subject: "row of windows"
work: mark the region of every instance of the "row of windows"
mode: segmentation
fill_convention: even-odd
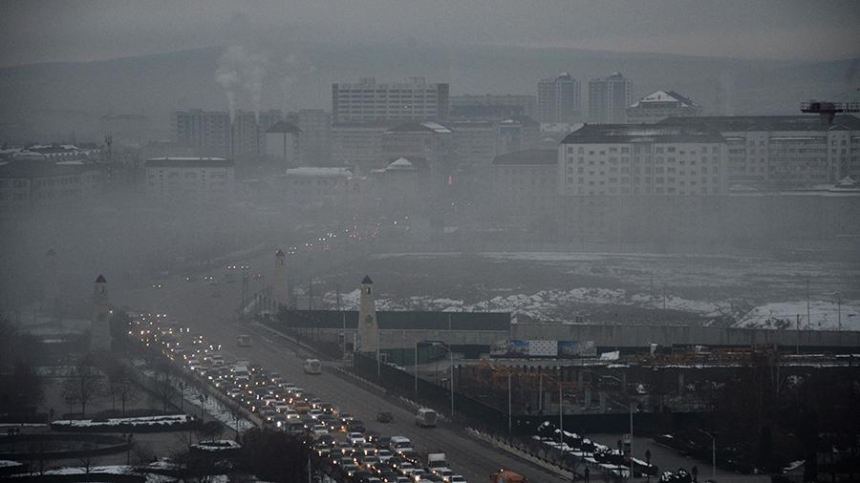
[[[684,187],[689,181],[689,185],[694,186],[697,184],[697,180],[687,180],[681,179],[680,181],[673,177],[656,177],[653,181],[656,184],[677,184]],[[601,186],[606,185],[608,181],[602,180],[588,180],[586,184],[586,177],[578,177],[578,185]],[[631,177],[610,177],[607,184],[630,184]],[[710,184],[719,185],[720,181],[719,177],[711,177]],[[638,177],[631,178],[634,184],[642,184],[642,178]],[[701,184],[709,184],[709,179],[704,176],[700,178]],[[573,184],[573,177],[568,175],[567,180],[568,184]],[[646,177],[644,180],[645,184],[651,184],[652,180]]]
[[[609,187],[608,190],[595,190],[583,188],[578,188],[577,193],[581,195],[588,195],[625,194],[652,194],[652,188],[648,187],[641,189],[637,188],[621,187],[622,188]],[[659,195],[667,194],[676,195],[694,195],[715,194],[719,194],[719,188],[713,187],[709,189],[706,187],[702,187],[696,190],[677,189],[673,187],[666,188],[658,187],[653,189],[653,193]]]
[[[654,168],[654,172],[658,174],[667,173],[677,173],[680,175],[686,175],[687,171],[684,169],[677,169],[673,167],[664,168],[659,166]],[[631,169],[628,167],[621,167],[620,170],[616,167],[610,167],[609,173],[630,173]],[[651,174],[651,167],[645,167],[643,171],[640,167],[636,167],[631,171],[636,174],[643,172],[646,174]],[[599,171],[589,170],[587,174],[592,175],[598,174],[602,176],[606,175],[607,171]],[[711,173],[716,174],[720,171],[718,166],[715,166],[709,169]],[[701,169],[701,174],[708,174],[709,168],[704,165]],[[577,174],[585,174],[585,168],[583,167],[577,167]],[[688,173],[694,177],[698,172],[691,169]],[[571,166],[567,166],[567,173],[573,173],[573,167]]]

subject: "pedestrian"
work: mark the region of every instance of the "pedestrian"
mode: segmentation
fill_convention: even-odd
[[[590,479],[590,471],[588,467],[587,466],[584,470],[584,479],[585,483],[589,483]]]
[[[698,469],[697,466],[693,466],[691,470],[692,478],[694,483],[698,483],[697,482]]]

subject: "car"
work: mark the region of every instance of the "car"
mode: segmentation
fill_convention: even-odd
[[[366,430],[366,428],[363,421],[353,419],[347,423],[347,427],[349,432],[359,432],[364,433]]]
[[[383,411],[378,413],[376,419],[378,422],[385,423],[389,423],[393,421],[393,416],[390,412],[384,411]]]
[[[328,430],[325,426],[317,424],[318,425],[315,425],[311,426],[310,431],[313,436],[316,437],[329,434]]]
[[[377,455],[381,462],[386,462],[393,457],[393,453],[388,449],[384,448],[380,448]]]
[[[468,483],[468,482],[464,476],[460,475],[451,475],[447,481],[449,483]]]
[[[349,432],[347,437],[347,441],[348,441],[350,445],[354,446],[358,444],[365,444],[366,440],[362,432]]]

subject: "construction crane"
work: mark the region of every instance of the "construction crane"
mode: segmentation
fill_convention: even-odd
[[[820,101],[812,100],[810,101],[801,103],[801,111],[804,113],[810,113],[819,114],[822,124],[828,125],[832,124],[836,114],[847,113],[856,113],[860,112],[860,102],[854,101],[850,102]],[[856,90],[860,91],[860,87]]]

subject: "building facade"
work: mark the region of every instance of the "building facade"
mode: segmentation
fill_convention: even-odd
[[[554,214],[558,189],[558,155],[555,149],[532,149],[503,154],[496,157],[493,162],[491,175],[493,202],[499,210],[501,215],[507,215],[514,219],[523,219],[540,220],[548,216],[551,218]]]
[[[682,126],[651,126],[595,124],[585,126],[567,136],[558,147],[558,190],[560,196],[618,196],[641,195],[670,196],[718,195],[727,193],[727,171],[726,167],[728,150],[725,138],[717,132]]]
[[[169,202],[176,201],[184,201],[204,203],[222,203],[230,200],[234,192],[235,180],[235,167],[232,161],[221,158],[205,158],[199,157],[177,158],[150,158],[144,163],[145,175],[145,191],[149,197]]]
[[[690,99],[674,91],[657,91],[630,105],[627,109],[627,122],[633,124],[658,122],[669,117],[681,117],[700,116],[703,110],[701,106]]]
[[[581,113],[581,87],[580,82],[568,73],[563,73],[555,78],[541,80],[538,85],[538,94],[537,117],[538,121],[546,123],[570,123],[579,121]]]
[[[294,122],[302,134],[302,139],[300,155],[302,166],[328,166],[331,162],[331,114],[321,109],[301,109],[294,115]]]
[[[269,110],[258,113],[246,111],[236,111],[232,120],[229,112],[221,111],[208,111],[194,109],[187,111],[176,111],[171,114],[171,130],[174,142],[180,145],[194,147],[198,156],[215,156],[235,158],[240,157],[257,157],[267,153],[265,134],[270,127],[284,118],[280,110]]]
[[[846,177],[860,180],[860,120],[853,115],[837,116],[831,125],[822,125],[817,116],[746,116],[671,118],[661,121],[660,125],[673,125],[718,131],[725,137],[728,149],[727,166],[728,182],[733,185],[742,185],[778,189],[813,186],[819,184],[834,184]]]
[[[14,159],[0,164],[0,215],[13,215],[34,207],[67,206],[92,198],[103,191],[105,183],[105,165],[77,161],[58,161],[50,160],[41,155],[34,155]]]
[[[426,83],[424,79],[415,77],[410,83],[377,84],[374,78],[362,78],[357,84],[337,83],[332,85],[332,123],[359,122],[389,120],[444,120],[448,118],[449,102],[449,83]]]
[[[616,72],[606,77],[589,80],[589,121],[593,123],[626,123],[626,110],[630,102],[632,82],[620,73]]]
[[[285,166],[297,166],[302,164],[303,160],[301,156],[304,139],[304,134],[295,124],[285,121],[280,121],[268,128],[266,132],[266,154],[269,158],[282,160]]]
[[[536,114],[537,98],[532,95],[472,95],[450,96],[450,118],[457,120],[480,120],[495,121],[517,116],[527,116],[535,119]]]
[[[382,148],[382,135],[391,128],[403,122],[399,121],[376,121],[374,122],[360,122],[337,124],[332,126],[332,139],[331,154],[332,164],[336,166],[354,166],[365,170],[385,168],[385,158]]]

